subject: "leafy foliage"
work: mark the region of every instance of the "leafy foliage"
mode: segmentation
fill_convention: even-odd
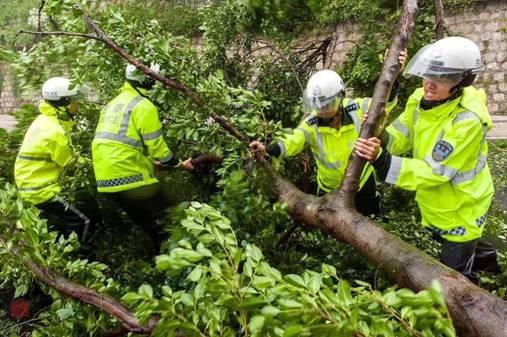
[[[176,287],[163,286],[159,291],[148,285],[142,285],[136,293],[128,293],[122,298],[130,305],[138,304],[137,315],[148,319],[153,313],[161,314],[161,321],[154,332],[154,336],[164,336],[180,329],[188,336],[235,336],[239,331],[257,336],[285,336],[308,335],[331,336],[339,335],[406,336],[416,335],[427,336],[435,335],[454,336],[454,329],[447,319],[448,315],[437,285],[417,295],[408,290],[387,289],[383,294],[372,290],[369,285],[361,282],[353,289],[348,282],[338,279],[336,269],[329,265],[322,265],[322,272],[306,271],[300,275],[294,274],[283,275],[265,260],[260,249],[254,245],[238,241],[229,221],[213,208],[194,202],[185,212],[187,216],[181,223],[182,227],[173,234],[173,241],[170,253],[157,256],[156,267],[167,274],[169,278],[180,277],[181,283]]]
[[[18,30],[32,28],[38,24],[38,1],[34,0],[28,0],[20,3],[18,2],[10,2],[6,1],[2,2],[2,10],[0,13],[0,47],[19,47],[33,43],[33,38],[29,37],[16,37]]]

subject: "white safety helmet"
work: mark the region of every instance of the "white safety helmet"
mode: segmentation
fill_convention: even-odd
[[[72,98],[76,98],[81,95],[80,89],[76,87],[71,89],[71,83],[69,79],[61,77],[54,77],[49,79],[43,84],[42,89],[42,98],[53,103],[56,103],[62,106],[69,104]]]
[[[309,80],[303,95],[303,102],[306,108],[312,111],[316,111],[318,113],[331,107],[335,107],[338,109],[345,95],[345,86],[343,81],[339,75],[335,71],[329,70],[320,70],[312,75]]]
[[[155,81],[150,77],[146,75],[133,64],[127,64],[125,71],[125,78],[129,81],[134,83],[134,84],[143,88],[150,88],[154,85]],[[160,65],[155,63],[151,63],[149,69],[159,74],[160,72]]]
[[[404,75],[411,75],[433,80],[437,81],[442,80],[453,80],[456,85],[465,86],[471,85],[481,67],[481,60],[480,49],[474,42],[469,39],[461,37],[447,37],[424,47],[414,56],[407,66]]]

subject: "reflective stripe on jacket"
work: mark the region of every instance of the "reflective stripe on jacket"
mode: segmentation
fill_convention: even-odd
[[[468,86],[460,97],[429,110],[421,110],[419,104],[423,96],[423,88],[417,89],[408,100],[405,111],[387,128],[389,135],[388,150],[393,154],[391,164],[386,181],[408,190],[416,190],[416,200],[421,211],[423,225],[430,226],[448,240],[456,242],[467,242],[481,237],[486,217],[494,191],[493,184],[487,162],[488,147],[485,137],[492,124],[486,105],[485,92]],[[413,152],[412,158],[404,158],[397,156],[410,150]]]
[[[297,128],[286,134],[278,141],[281,151],[281,156],[289,157],[294,156],[301,152],[305,147],[310,146],[317,165],[317,180],[319,188],[327,192],[329,192],[340,186],[348,163],[349,158],[359,134],[361,126],[361,122],[364,112],[367,111],[371,102],[371,98],[353,99],[346,98],[343,102],[343,121],[342,126],[338,129],[327,126],[318,126],[318,118],[314,115],[307,117]],[[364,184],[373,171],[372,167],[367,164],[361,178],[360,187]],[[387,105],[387,110],[390,111],[396,106],[397,98]]]
[[[153,172],[153,160],[165,162],[173,157],[162,136],[162,126],[158,116],[158,110],[152,102],[139,93],[144,93],[142,89],[136,89],[126,82],[121,89],[120,94],[104,107],[101,112],[92,146],[93,163],[98,192],[115,192],[128,190],[157,182]]]
[[[55,107],[44,101],[39,104],[39,110],[41,114],[32,122],[25,135],[16,159],[14,173],[16,182],[22,198],[36,205],[54,198],[61,190],[58,179],[64,168],[72,159],[74,154],[71,145],[70,132],[73,123],[70,121],[65,121],[58,118],[58,112]]]

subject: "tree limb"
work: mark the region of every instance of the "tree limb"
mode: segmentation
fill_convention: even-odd
[[[26,34],[42,36],[62,36],[79,37],[96,40],[103,42],[105,42],[103,40],[98,37],[94,35],[81,33],[70,32],[58,31],[34,31],[20,30],[17,35],[22,34]]]
[[[41,2],[38,11],[38,16],[37,31],[40,32],[41,32],[41,18],[43,9],[45,5],[45,0],[41,0]],[[35,38],[35,42],[38,42],[39,39],[40,41],[41,35],[37,35]]]
[[[159,318],[155,316],[150,319],[147,325],[143,326],[140,322],[130,310],[110,296],[106,294],[102,294],[93,289],[78,284],[58,275],[48,268],[42,267],[26,256],[19,252],[17,248],[9,244],[2,238],[0,238],[0,243],[16,258],[23,262],[26,268],[34,274],[37,278],[64,295],[78,300],[82,302],[93,306],[108,313],[119,321],[124,328],[131,332],[142,334],[149,334],[157,324]]]
[[[192,159],[191,162],[193,166],[199,166],[197,165],[203,166],[215,164],[221,164],[223,161],[221,157],[211,154],[202,154],[197,157]]]
[[[84,19],[90,29],[94,31],[103,43],[124,59],[135,66],[148,76],[158,81],[168,88],[176,90],[188,97],[196,104],[204,108],[205,104],[203,98],[190,88],[179,82],[161,75],[151,70],[151,69],[129,54],[123,49],[118,46],[112,39],[108,37],[88,15],[84,15]],[[249,138],[236,129],[226,118],[215,113],[211,112],[210,116],[233,136],[242,142],[248,142]]]
[[[92,19],[88,15],[84,14],[83,17],[89,28],[94,31],[100,41],[106,44],[106,46],[114,51],[124,59],[138,68],[145,74],[160,82],[165,85],[165,86],[178,91],[188,97],[195,103],[200,106],[204,105],[203,99],[195,92],[186,86],[172,79],[163,76],[158,73],[151,70],[151,69],[129,54],[123,49],[118,46],[109,36],[104,33]]]
[[[89,27],[97,35],[89,34],[57,31],[49,32],[36,32],[23,30],[19,31],[18,35],[22,33],[35,35],[48,36],[63,36],[78,37],[100,41],[117,54],[124,59],[135,66],[148,76],[162,83],[165,87],[179,91],[185,96],[189,98],[197,105],[201,107],[205,107],[204,99],[191,89],[183,84],[173,79],[168,78],[151,70],[150,68],[121,48],[106,34],[101,30],[98,26],[88,15],[83,15],[84,19]],[[246,143],[250,141],[249,137],[238,130],[224,117],[213,112],[208,113],[213,119],[233,136],[241,142]]]
[[[409,40],[414,30],[417,7],[417,0],[406,0],[400,20],[398,28],[398,33],[394,35],[387,56],[383,65],[380,77],[376,84],[371,104],[368,111],[368,117],[361,127],[360,138],[369,138],[374,136],[378,136],[383,129],[387,116],[385,112],[385,108],[393,84],[398,76],[400,71],[400,67],[398,59],[400,52],[407,48]],[[348,205],[353,204],[354,198],[359,186],[359,181],[361,173],[365,164],[365,160],[359,157],[353,152],[349,162],[341,189],[341,194],[346,197],[346,201]]]
[[[438,40],[444,38],[447,33],[447,27],[445,19],[444,10],[442,0],[434,0],[435,14],[435,27],[436,37]]]

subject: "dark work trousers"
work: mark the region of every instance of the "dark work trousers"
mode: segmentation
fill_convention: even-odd
[[[73,205],[59,196],[49,201],[36,205],[40,212],[41,217],[46,219],[51,230],[56,230],[66,238],[73,232],[77,233],[83,251],[87,252],[92,250],[93,243],[92,236],[95,232],[101,222],[101,218],[98,205],[94,197],[88,194],[82,193],[75,196],[77,197]]]
[[[382,216],[381,198],[376,188],[376,183],[374,174],[372,173],[368,179],[356,195],[355,200],[355,205],[358,212],[366,216],[371,215]]]
[[[474,283],[478,285],[480,284],[480,279],[475,272],[478,271],[482,271],[494,273],[500,273],[501,271],[498,264],[496,250],[487,242],[480,240],[460,243],[447,241],[437,234],[432,236],[441,243],[442,248],[440,256],[440,261],[449,267],[459,272],[468,278]]]
[[[134,223],[143,228],[145,232],[149,235],[153,242],[155,253],[159,252],[161,244],[165,238],[165,234],[163,231],[163,226],[159,223],[164,214],[165,209],[171,205],[172,201],[169,196],[160,183],[143,186],[125,191],[110,193],[104,193],[113,199],[119,206],[130,218]]]

